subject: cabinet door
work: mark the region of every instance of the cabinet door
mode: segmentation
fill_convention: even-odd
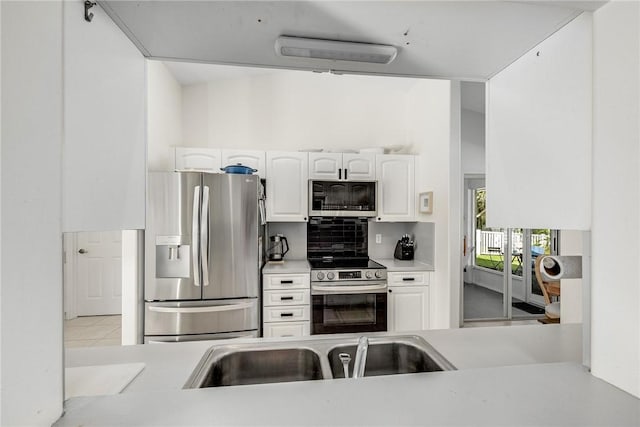
[[[424,330],[429,328],[429,286],[399,286],[401,287],[390,286],[388,290],[388,331],[401,331]]]
[[[415,164],[415,157],[412,155],[376,155],[376,178],[378,182],[378,221],[390,221],[394,222],[409,221],[415,221],[415,192],[414,188]]]
[[[343,170],[343,178],[353,180],[376,180],[375,169],[375,154],[366,153],[362,154],[358,154],[344,153],[342,158]]]
[[[265,177],[265,151],[247,150],[237,150],[223,149],[221,156],[221,168],[230,165],[235,165],[239,163],[257,170],[256,174],[262,177]]]
[[[307,153],[293,152],[266,152],[266,197],[267,221],[278,222],[306,222],[308,209],[308,160]]]
[[[217,149],[201,148],[175,147],[175,171],[197,171],[215,173],[221,173],[221,150]]]
[[[309,153],[309,179],[339,179],[344,178],[342,171],[343,163],[341,153]]]

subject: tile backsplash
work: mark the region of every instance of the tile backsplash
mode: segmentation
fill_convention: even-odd
[[[313,217],[309,219],[307,230],[307,253],[310,258],[317,258],[325,256],[344,257],[366,257],[368,249],[367,219],[359,218],[324,218]]]

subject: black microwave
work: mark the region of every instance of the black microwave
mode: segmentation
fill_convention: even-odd
[[[377,181],[341,181],[309,180],[309,216],[324,216],[337,217],[341,216],[352,217],[376,217],[376,205]]]

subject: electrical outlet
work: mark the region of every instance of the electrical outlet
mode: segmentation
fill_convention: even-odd
[[[381,244],[382,242],[382,235],[380,234],[376,234],[375,236],[376,244]]]

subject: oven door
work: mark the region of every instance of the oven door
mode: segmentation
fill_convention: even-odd
[[[311,333],[318,334],[377,332],[387,330],[387,290],[386,283],[360,286],[356,285],[336,286],[312,285],[312,310]]]

